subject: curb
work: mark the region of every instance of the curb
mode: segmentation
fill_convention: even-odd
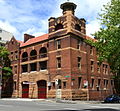
[[[44,101],[48,102],[61,103],[74,104],[78,104],[82,103],[87,104],[102,104],[102,101],[76,101],[66,100],[62,100],[48,99],[31,99],[17,98],[4,98],[0,99],[0,100],[9,101],[32,101],[37,102]]]

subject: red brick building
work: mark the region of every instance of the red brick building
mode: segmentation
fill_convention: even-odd
[[[14,81],[14,86],[13,97],[30,98],[56,98],[87,100],[99,100],[103,99],[107,95],[112,94],[114,85],[112,78],[112,73],[110,73],[110,69],[108,64],[104,62],[100,65],[98,59],[97,61],[96,49],[84,41],[86,39],[90,39],[86,34],[86,22],[84,18],[78,19],[74,14],[76,7],[75,3],[67,2],[61,5],[61,9],[63,10],[63,15],[57,18],[52,17],[48,20],[49,26],[48,33],[42,36],[36,37],[26,34],[24,34],[24,41],[18,41],[13,37],[7,46],[10,52],[10,58],[12,62],[13,77]]]

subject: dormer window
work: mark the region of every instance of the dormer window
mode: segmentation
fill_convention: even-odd
[[[63,29],[63,25],[61,24],[57,24],[55,27],[55,31],[62,29]]]
[[[76,30],[81,31],[81,28],[79,24],[76,24],[75,27]]]

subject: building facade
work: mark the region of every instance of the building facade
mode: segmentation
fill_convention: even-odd
[[[13,34],[4,30],[1,28],[0,29],[0,46],[5,46],[6,42],[11,40],[11,39],[13,36]]]
[[[112,78],[113,74],[110,72],[110,68],[108,64],[104,61],[101,65],[97,59],[97,53],[95,48],[85,42],[86,39],[90,39],[90,37],[86,36],[86,23],[85,19],[81,18],[81,19],[77,18],[74,14],[76,7],[75,3],[67,2],[60,5],[63,11],[63,15],[57,18],[52,17],[48,20],[49,24],[48,34],[42,36],[36,37],[28,34],[24,34],[24,41],[18,41],[13,37],[7,45],[10,52],[11,65],[12,67],[14,84],[13,97],[30,98],[59,98],[63,99],[94,100],[102,100],[106,96],[113,93],[114,83]]]

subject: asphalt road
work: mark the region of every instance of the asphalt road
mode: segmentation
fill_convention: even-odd
[[[0,111],[120,111],[120,104],[99,104],[83,103],[83,102],[76,104],[68,103],[70,104],[66,103],[58,103],[54,102],[42,101],[18,101],[0,100]]]

